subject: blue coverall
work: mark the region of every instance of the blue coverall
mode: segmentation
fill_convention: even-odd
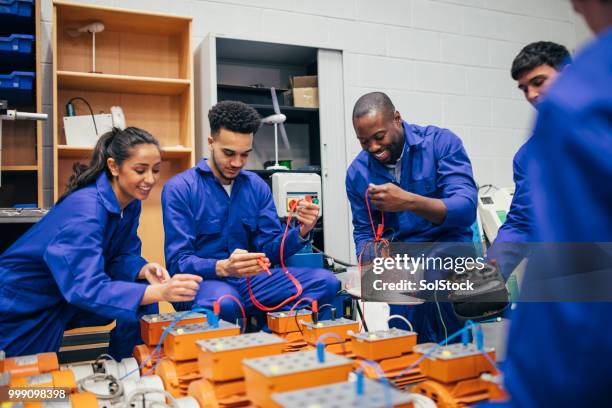
[[[513,160],[513,177],[515,185],[515,190],[507,217],[504,223],[500,228],[497,236],[488,251],[487,256],[488,260],[495,259],[500,270],[506,280],[517,266],[528,253],[528,246],[524,243],[533,242],[533,214],[529,183],[527,172],[531,139],[528,139],[516,153]]]
[[[533,158],[529,164],[529,174],[531,181],[537,239],[545,242],[612,242],[612,134],[612,29],[608,29],[596,40],[584,49],[553,85],[539,107],[539,116],[533,136],[534,145]],[[612,302],[550,302],[546,303],[519,303],[513,319],[510,333],[505,378],[506,385],[512,396],[512,406],[520,407],[563,406],[606,406],[610,403],[612,332],[610,321],[612,314]],[[528,267],[525,278],[543,273],[550,273],[566,275],[581,271],[569,270],[568,264],[552,259],[549,264],[559,268],[551,271]]]
[[[165,236],[165,258],[170,274],[183,273],[195,274],[204,277],[195,301],[198,306],[212,308],[214,302],[222,295],[231,294],[241,302],[248,316],[259,313],[250,298],[246,278],[225,277],[220,279],[216,274],[215,267],[217,260],[227,259],[237,249],[265,253],[273,265],[280,263],[280,246],[283,233],[269,187],[260,177],[251,172],[242,170],[233,182],[230,197],[215,176],[205,160],[201,159],[195,167],[177,175],[167,182],[162,192],[162,201]],[[310,297],[319,301],[319,305],[331,302],[339,288],[339,282],[331,272],[323,269],[290,268],[290,272],[299,280],[303,288],[302,297]],[[271,268],[272,276],[262,273],[251,278],[252,289],[257,300],[266,306],[274,306],[296,293],[296,288],[281,269]],[[284,247],[285,259],[302,249],[308,241],[300,239],[298,227],[290,227]],[[221,302],[221,318],[234,323],[241,314],[238,305],[230,299],[224,298]],[[283,310],[288,309],[294,302],[290,302]]]
[[[395,180],[395,176],[366,151],[361,151],[349,167],[346,179],[346,190],[351,205],[354,231],[353,233],[358,256],[364,244],[373,239],[373,235],[364,195],[369,183],[375,184],[396,183],[404,190],[423,196],[441,199],[447,207],[447,214],[443,224],[437,225],[409,211],[399,212],[385,212],[386,239],[398,242],[472,242],[471,226],[475,220],[477,193],[470,161],[459,137],[447,129],[443,129],[433,126],[422,127],[402,121],[404,132],[404,146],[401,161],[401,180]],[[419,336],[419,342],[432,341],[442,341],[444,337],[443,325],[439,317],[435,303],[428,302],[417,306],[405,306],[391,305],[391,312],[403,314],[410,320]],[[460,324],[453,312],[450,303],[440,303],[443,318],[449,335],[460,328]],[[381,213],[370,204],[375,224],[381,221]],[[390,321],[392,326],[405,328],[405,323],[397,319]]]
[[[76,327],[106,325],[117,319],[117,326],[111,333],[110,352],[116,359],[132,355],[134,345],[141,344],[138,315],[157,312],[157,305],[139,306],[147,285],[135,282],[139,271],[146,262],[140,255],[141,242],[137,235],[141,203],[135,199],[122,212],[107,176],[103,173],[91,184],[72,193],[57,205],[0,256],[0,350],[5,350],[8,356],[24,355],[59,350],[64,330]]]

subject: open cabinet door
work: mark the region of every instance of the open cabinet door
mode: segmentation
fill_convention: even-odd
[[[352,239],[350,224],[350,210],[345,191],[345,178],[348,165],[346,152],[344,91],[343,60],[343,55],[341,51],[325,49],[318,49],[318,66],[319,102],[322,177],[323,185],[323,212],[325,252],[339,259],[347,261],[351,258],[350,243]]]
[[[208,145],[207,140],[210,133],[210,129],[208,119],[208,111],[217,101],[216,37],[212,34],[208,34],[196,48],[195,55],[194,73],[195,89],[195,150],[196,162],[202,158],[208,156]]]

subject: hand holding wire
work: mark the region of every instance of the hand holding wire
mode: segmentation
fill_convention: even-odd
[[[168,272],[164,267],[157,263],[148,263],[143,266],[139,272],[138,277],[140,279],[145,279],[151,284],[160,284],[165,282],[171,278]]]
[[[225,277],[248,277],[259,274],[269,268],[270,262],[264,253],[251,253],[241,249],[236,249],[230,256],[228,259],[217,261],[216,270],[218,276]]]
[[[319,205],[315,204],[310,201],[306,200],[300,200],[297,204],[296,213],[296,217],[300,224],[300,235],[304,237],[313,229],[316,224],[319,217],[320,208]]]

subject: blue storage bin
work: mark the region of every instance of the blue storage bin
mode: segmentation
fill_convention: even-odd
[[[34,0],[0,0],[0,14],[23,17],[31,17],[33,14]]]
[[[31,54],[33,49],[34,36],[25,34],[13,34],[7,37],[0,37],[0,52],[4,56],[9,56],[17,54]]]
[[[0,75],[0,99],[8,101],[9,106],[13,106],[23,104],[29,104],[33,102],[34,98],[34,83],[35,73],[31,72],[15,71],[7,75]]]

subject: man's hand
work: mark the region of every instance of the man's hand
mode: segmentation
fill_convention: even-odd
[[[164,267],[159,264],[155,263],[146,263],[141,269],[138,275],[138,279],[145,279],[151,284],[160,284],[165,282],[170,279],[171,279],[168,272]]]
[[[409,207],[410,202],[414,197],[415,195],[402,189],[393,183],[388,183],[380,185],[369,184],[368,189],[368,193],[371,200],[374,205],[378,210],[388,212],[397,212],[409,210],[410,206]]]
[[[297,209],[296,216],[297,220],[301,223],[300,230],[300,235],[302,238],[306,237],[316,224],[319,215],[320,209],[318,205],[306,200],[300,200],[297,205]]]
[[[250,253],[241,249],[236,249],[228,259],[216,261],[216,275],[222,277],[246,277],[258,274],[264,271],[262,267],[264,264],[268,269],[271,265],[270,262],[264,253]],[[258,262],[259,259],[263,259],[263,261]]]

